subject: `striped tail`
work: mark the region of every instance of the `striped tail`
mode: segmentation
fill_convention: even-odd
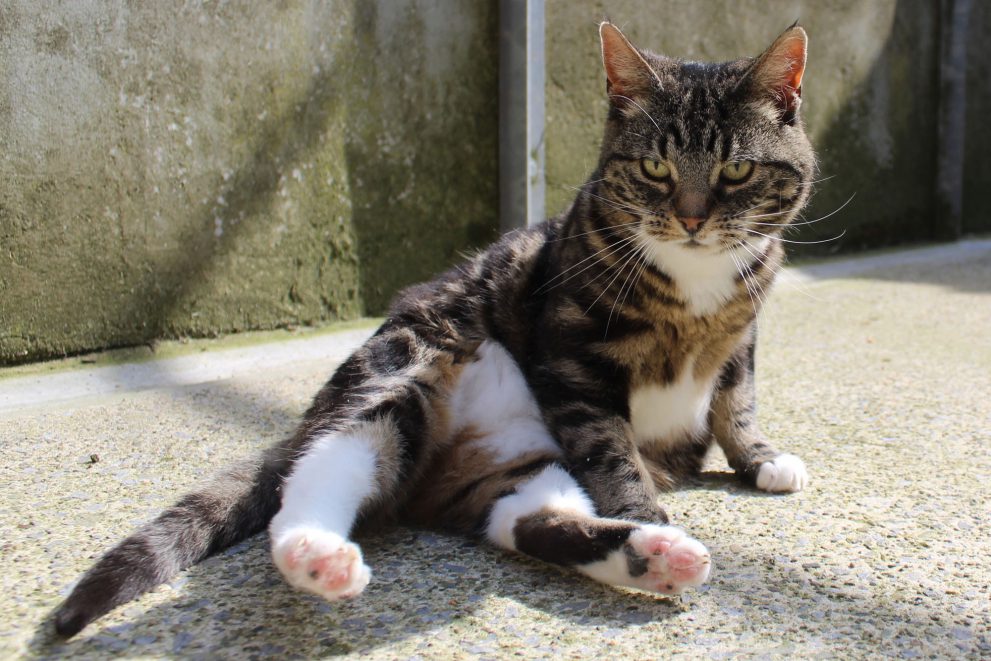
[[[202,489],[187,495],[140,530],[107,552],[82,578],[67,599],[55,612],[55,630],[61,637],[72,637],[97,618],[168,580],[177,572],[264,529],[279,509],[281,482],[289,467],[291,454],[284,444],[267,450],[260,460],[241,463],[219,475]]]

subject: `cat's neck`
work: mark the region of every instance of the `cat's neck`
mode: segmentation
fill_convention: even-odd
[[[739,297],[743,271],[753,268],[756,257],[765,253],[770,239],[763,238],[744,247],[738,247],[716,252],[702,247],[690,247],[684,244],[649,241],[645,243],[645,252],[653,266],[670,277],[688,308],[696,316],[705,316],[715,313],[730,301]],[[747,280],[742,286],[749,292],[754,286]],[[753,293],[755,306],[760,304],[757,295]]]

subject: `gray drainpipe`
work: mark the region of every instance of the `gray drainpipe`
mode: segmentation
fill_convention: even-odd
[[[503,232],[541,222],[545,213],[544,189],[544,82],[545,78],[544,47],[544,0],[500,0],[499,119],[500,228]]]

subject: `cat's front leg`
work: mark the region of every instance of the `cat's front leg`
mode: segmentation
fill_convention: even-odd
[[[808,472],[803,461],[795,455],[780,452],[767,441],[759,430],[756,419],[756,398],[754,372],[754,360],[756,337],[756,333],[737,349],[723,368],[710,410],[710,426],[712,433],[723,450],[730,465],[742,479],[766,492],[795,492],[803,490],[809,482]]]
[[[559,440],[565,451],[565,460],[569,470],[583,486],[594,502],[598,513],[603,516],[652,523],[669,523],[668,515],[658,503],[658,495],[653,478],[633,441],[629,425],[626,420],[618,415],[602,411],[596,417],[551,425],[551,433]]]
[[[591,379],[572,379],[545,371],[536,381],[534,389],[549,431],[563,449],[562,467],[552,467],[495,504],[489,524],[489,535],[496,543],[553,563],[574,567],[582,573],[606,584],[627,586],[667,594],[676,594],[705,582],[710,572],[710,556],[704,545],[668,523],[668,516],[657,502],[656,484],[635,444],[629,422],[615,408],[616,392],[590,386]]]

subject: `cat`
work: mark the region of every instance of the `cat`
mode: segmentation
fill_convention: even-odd
[[[599,164],[566,213],[543,224],[512,233],[436,279],[401,292],[378,331],[340,366],[316,396],[295,434],[254,460],[233,467],[106,553],[82,578],[54,615],[56,632],[68,638],[108,611],[157,585],[185,567],[268,527],[274,564],[292,586],[334,600],[356,597],[372,577],[350,535],[357,525],[382,518],[435,526],[482,537],[502,548],[576,570],[600,582],[677,595],[708,580],[712,561],[705,546],[669,522],[658,495],[697,473],[710,446],[717,442],[740,479],[768,492],[799,492],[808,482],[806,467],[795,455],[780,453],[760,434],[755,417],[754,366],[758,311],[784,256],[779,235],[808,201],[816,161],[799,113],[808,36],[796,23],[759,56],[714,65],[675,60],[635,48],[617,27],[606,21],[599,30],[609,106]]]

